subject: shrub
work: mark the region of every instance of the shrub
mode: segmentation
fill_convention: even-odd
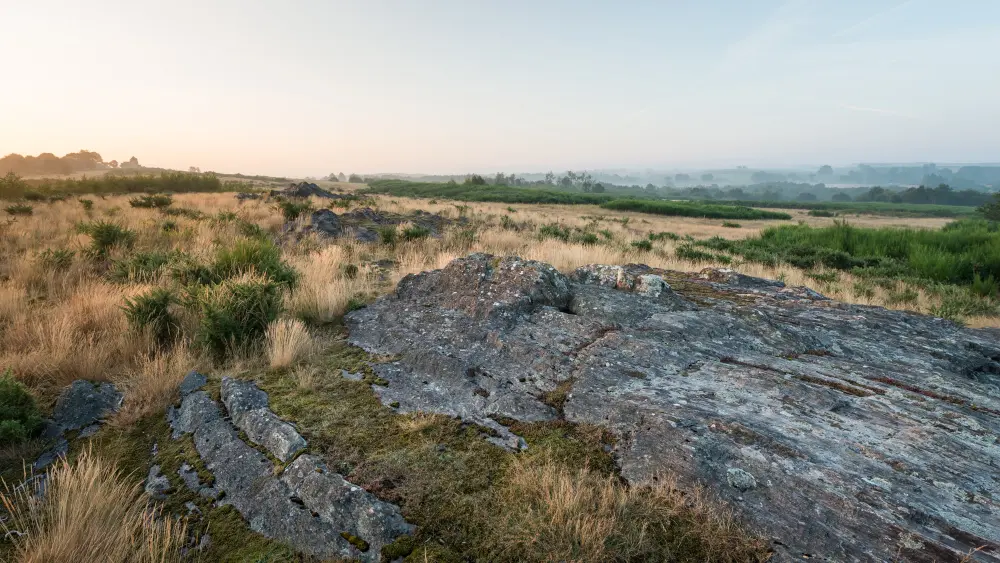
[[[114,262],[108,275],[111,280],[118,282],[136,282],[147,283],[155,280],[174,256],[170,254],[161,252],[140,252],[132,255],[125,259]]]
[[[712,261],[714,257],[713,254],[701,251],[689,245],[681,245],[675,251],[675,255],[680,259],[692,261]]]
[[[696,202],[656,201],[651,200],[619,199],[600,204],[602,208],[617,210],[633,211],[670,216],[681,216],[723,219],[744,219],[748,220],[765,219],[776,219],[787,220],[792,218],[787,213],[767,211],[748,207]]]
[[[6,370],[0,377],[0,447],[14,445],[36,436],[41,431],[43,422],[35,400],[23,384],[14,379],[10,370]]]
[[[4,176],[0,176],[0,199],[15,199],[23,197],[27,188],[27,183],[17,174],[12,171],[8,171]]]
[[[598,244],[599,240],[598,235],[594,233],[588,232],[579,233],[573,237],[573,241],[585,245],[594,245]]]
[[[178,231],[178,226],[176,222],[171,220],[167,220],[169,221],[164,221],[161,225],[161,231],[165,233],[174,232]]]
[[[540,238],[553,238],[561,240],[565,242],[569,240],[570,234],[570,228],[554,223],[552,224],[547,224],[540,227],[538,231]]]
[[[107,256],[111,249],[117,247],[129,249],[133,246],[136,236],[135,232],[116,223],[101,221],[79,224],[76,229],[81,233],[88,235],[92,238],[91,245],[87,252],[92,258],[103,258]]]
[[[726,221],[725,220],[722,224],[723,227],[728,228],[741,228],[741,225],[738,223]]]
[[[206,349],[219,356],[259,344],[262,340],[269,325],[281,314],[283,298],[280,284],[271,279],[258,275],[245,275],[218,284],[197,289],[194,298],[200,318],[196,341]]]
[[[516,231],[519,230],[518,226],[515,221],[512,220],[510,216],[506,215],[502,215],[500,219],[500,224],[502,229],[508,230],[512,230]]]
[[[37,202],[42,202],[46,200],[46,198],[43,194],[33,191],[26,191],[24,194],[24,199],[28,201]]]
[[[66,271],[71,265],[76,252],[66,249],[47,249],[38,255],[42,265],[47,269],[53,271]]]
[[[606,229],[601,229],[603,230],[598,231],[600,235],[606,239],[607,240],[611,240],[615,237],[614,236],[612,232]]]
[[[425,227],[414,225],[403,230],[402,235],[402,239],[405,241],[412,241],[428,237],[430,234],[430,230]]]
[[[829,211],[817,209],[813,209],[808,211],[808,216],[819,217],[825,217],[829,218],[832,217],[836,217],[836,213]]]
[[[194,220],[199,220],[204,218],[205,214],[198,210],[187,208],[174,208],[165,208],[161,209],[162,213],[168,216],[176,216],[183,217]]]
[[[631,242],[631,246],[636,249],[642,251],[651,251],[653,247],[651,242],[648,240],[640,240]]]
[[[394,245],[397,241],[397,230],[395,225],[387,225],[378,227],[375,229],[379,237],[380,243],[390,246]]]
[[[84,199],[82,198],[78,200],[79,202],[82,206],[85,211],[91,211],[93,208],[94,203],[93,201],[89,199]]]
[[[233,278],[242,274],[254,272],[282,285],[293,286],[297,279],[297,274],[294,269],[282,260],[280,248],[272,241],[264,239],[248,239],[237,240],[231,247],[219,249],[216,255],[211,268],[212,277],[217,281]]]
[[[973,294],[985,297],[990,297],[995,298],[1000,292],[1000,286],[993,274],[983,278],[978,272],[974,274],[971,286],[970,288]]]
[[[312,208],[310,201],[296,202],[286,200],[278,201],[279,208],[286,221],[293,221],[305,213],[308,213]]]
[[[15,204],[6,207],[5,210],[9,215],[18,216],[29,216],[33,214],[33,208],[31,205],[23,204]]]
[[[159,209],[166,208],[172,205],[173,201],[172,196],[165,194],[154,194],[152,195],[144,195],[132,198],[129,201],[130,206],[134,208],[152,208]]]
[[[662,232],[658,233],[650,233],[648,236],[649,240],[654,241],[664,240],[668,240],[675,241],[680,240],[680,236],[674,233],[670,232]]]
[[[160,345],[169,345],[180,333],[180,323],[172,313],[171,309],[177,302],[175,295],[170,290],[163,288],[155,288],[147,292],[126,300],[123,309],[130,326],[135,330],[141,332],[148,332]]]

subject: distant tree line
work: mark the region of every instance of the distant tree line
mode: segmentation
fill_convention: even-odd
[[[19,154],[10,154],[0,159],[0,175],[12,172],[20,175],[65,174],[108,168],[100,154],[92,151],[83,150],[58,157],[51,153],[43,153],[36,156],[23,156]]]

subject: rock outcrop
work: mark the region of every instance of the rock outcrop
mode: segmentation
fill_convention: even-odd
[[[668,471],[689,484],[701,483],[728,502],[756,529],[772,540],[777,562],[809,557],[832,561],[958,561],[975,550],[972,561],[1000,561],[1000,330],[968,330],[946,320],[904,312],[834,302],[810,290],[715,269],[692,276],[640,266],[587,266],[568,276],[538,262],[476,254],[454,261],[444,269],[405,277],[394,293],[346,316],[351,342],[370,352],[398,358],[371,366],[389,385],[372,387],[384,403],[405,412],[418,410],[452,415],[499,430],[509,448],[516,444],[497,420],[565,420],[606,426],[618,437],[615,453],[624,478],[639,484]]]
[[[272,190],[269,195],[273,197],[287,197],[306,198],[312,196],[328,199],[339,199],[347,196],[333,193],[320,187],[314,183],[306,182],[301,182],[297,184],[291,184],[287,187],[281,190]]]
[[[118,410],[122,404],[123,396],[113,384],[105,382],[94,382],[86,380],[76,380],[63,390],[57,400],[51,419],[47,421],[43,435],[45,439],[53,441],[53,445],[34,462],[33,467],[35,471],[42,470],[68,451],[69,444],[67,434],[77,431],[76,437],[87,437],[97,432],[104,418]]]
[[[412,533],[413,527],[404,520],[397,507],[381,500],[332,471],[318,458],[301,452],[307,444],[293,427],[269,411],[267,395],[252,382],[224,378],[221,393],[225,411],[200,387],[206,383],[204,377],[192,373],[182,384],[182,406],[171,411],[169,417],[175,432],[192,434],[198,455],[215,478],[213,487],[202,485],[194,468],[181,466],[179,474],[185,486],[208,498],[222,497],[217,503],[232,505],[248,522],[251,529],[265,536],[277,539],[308,555],[320,558],[346,558],[378,563],[381,549],[402,535]],[[243,430],[249,440],[283,462],[294,460],[279,472],[269,456],[242,440],[237,429]],[[159,470],[151,471],[147,487],[162,495]]]

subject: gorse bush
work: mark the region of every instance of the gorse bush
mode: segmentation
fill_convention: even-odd
[[[51,271],[65,271],[71,266],[75,255],[74,251],[67,249],[47,249],[39,254],[39,259],[43,267]]]
[[[278,317],[282,310],[283,301],[282,286],[271,279],[258,275],[245,275],[238,278],[227,280],[219,284],[197,288],[191,297],[199,315],[199,323],[196,341],[205,348],[220,357],[261,343],[269,325]]]
[[[4,176],[0,176],[0,199],[18,199],[23,197],[28,187],[27,183],[17,174],[12,171],[8,171]]]
[[[427,237],[431,234],[428,228],[417,225],[415,225],[402,230],[402,239],[405,241],[410,241],[422,239]]]
[[[92,240],[88,253],[92,258],[105,258],[112,249],[116,247],[129,249],[133,246],[136,236],[135,232],[117,223],[98,221],[90,223],[84,223],[77,225],[78,232],[90,236]]]
[[[217,192],[223,189],[221,181],[214,174],[195,174],[179,172],[164,172],[158,176],[150,175],[138,175],[110,172],[104,176],[76,179],[47,179],[31,182],[31,191],[44,199],[49,195],[60,194],[119,194],[142,193],[151,194],[168,192],[175,193],[202,192]],[[0,198],[23,197],[17,194],[17,188],[9,189],[0,184]],[[26,194],[28,185],[24,182],[21,193]],[[16,195],[8,195],[8,192]]]
[[[815,217],[822,217],[826,218],[835,217],[837,214],[831,211],[817,209],[813,209],[808,211],[808,215]]]
[[[157,209],[166,208],[173,204],[173,199],[170,195],[162,194],[156,194],[152,195],[144,195],[129,199],[130,206],[134,208],[153,208]]]
[[[29,216],[33,214],[33,208],[31,205],[23,204],[16,204],[5,207],[6,213],[13,216]]]
[[[280,248],[272,241],[264,239],[253,239],[248,238],[237,240],[232,246],[219,249],[211,266],[212,278],[216,281],[220,281],[248,273],[257,273],[277,283],[291,287],[295,285],[297,278],[297,274],[293,268],[283,261]]]
[[[631,242],[631,247],[637,250],[647,252],[652,250],[652,243],[648,240],[640,240]]]
[[[10,370],[5,370],[0,377],[0,447],[14,445],[38,435],[42,428],[43,422],[34,398],[28,391],[23,384],[14,379]]]
[[[398,238],[398,233],[395,225],[387,225],[378,227],[375,229],[382,244],[389,246],[395,245]]]
[[[81,205],[85,211],[92,211],[94,203],[92,200],[82,198],[78,200]]]
[[[176,254],[153,251],[136,253],[123,260],[118,260],[113,263],[108,275],[112,281],[121,282],[134,282],[147,283],[155,280],[171,261],[178,258]]]
[[[203,212],[193,209],[187,208],[176,208],[170,207],[161,209],[162,213],[168,216],[175,216],[182,217],[194,220],[204,219],[205,215]]]
[[[161,345],[167,345],[173,342],[180,334],[181,326],[179,321],[172,312],[172,307],[179,303],[173,292],[165,288],[154,288],[148,292],[126,300],[123,309],[130,326],[135,330],[141,332],[147,332]]]
[[[302,215],[312,210],[311,202],[307,201],[301,202],[296,202],[288,200],[281,200],[278,204],[280,210],[286,221],[294,221]]]

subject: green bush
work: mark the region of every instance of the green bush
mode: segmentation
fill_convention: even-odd
[[[278,201],[279,208],[286,221],[293,221],[305,213],[311,211],[312,207],[310,201],[296,202],[286,200]]]
[[[417,225],[415,225],[402,230],[402,239],[405,241],[411,241],[425,238],[430,235],[430,229]]]
[[[47,249],[38,255],[42,265],[47,269],[53,271],[66,271],[71,265],[76,252],[66,249]]]
[[[547,224],[540,227],[538,233],[541,239],[549,238],[553,238],[568,242],[571,232],[569,228],[559,224],[554,223],[552,224]]]
[[[573,242],[585,245],[595,245],[599,243],[599,238],[596,233],[586,232],[580,232],[572,237]]]
[[[173,253],[155,252],[138,252],[125,259],[114,262],[107,276],[113,281],[120,282],[136,282],[147,283],[155,280],[174,257]]]
[[[692,261],[711,261],[715,258],[713,254],[701,251],[689,245],[681,245],[675,251],[676,258]]]
[[[8,171],[4,176],[0,176],[0,199],[18,199],[24,197],[27,187],[27,183],[17,174],[12,171]]]
[[[636,249],[642,251],[651,251],[653,247],[651,242],[648,240],[640,240],[631,242],[631,246]]]
[[[155,288],[147,292],[126,300],[123,309],[130,326],[135,330],[141,332],[147,331],[162,345],[169,345],[180,333],[180,323],[172,313],[171,309],[178,301],[172,291],[165,288]]]
[[[205,348],[218,356],[259,344],[265,335],[268,325],[278,317],[282,310],[283,297],[280,284],[270,279],[259,277],[244,277],[196,289],[195,301],[200,318],[196,340]]]
[[[666,240],[670,240],[675,241],[680,240],[680,236],[674,233],[670,232],[662,232],[658,233],[650,233],[648,236],[649,240],[653,241]]]
[[[22,384],[14,379],[10,370],[6,370],[0,377],[0,447],[15,445],[39,434],[43,427],[43,421],[34,398]]]
[[[78,200],[79,202],[82,206],[85,211],[91,211],[93,208],[94,202],[91,200],[82,198]]]
[[[741,228],[741,225],[738,223],[726,221],[724,221],[721,225],[725,228]]]
[[[792,218],[786,213],[767,211],[750,207],[694,202],[662,201],[627,199],[617,199],[600,204],[602,208],[615,210],[632,211],[662,215],[712,218],[719,219],[744,219],[748,220],[765,219],[776,219],[787,220]]]
[[[5,210],[9,215],[18,216],[29,216],[33,214],[33,208],[31,205],[23,204],[15,204],[6,207]]]
[[[255,272],[281,285],[294,286],[297,279],[297,274],[294,269],[282,260],[280,248],[272,241],[265,239],[248,238],[237,240],[231,247],[218,249],[211,270],[215,280],[220,281],[238,276],[239,274]]]
[[[165,194],[155,194],[151,195],[144,195],[132,198],[129,201],[130,206],[134,208],[150,208],[161,209],[169,207],[173,204],[172,196]]]
[[[24,194],[24,199],[28,201],[35,202],[43,202],[46,200],[46,196],[44,194],[34,191],[26,191]]]
[[[186,208],[172,208],[167,208],[161,209],[162,213],[169,216],[176,216],[183,217],[194,220],[204,219],[205,215],[203,212],[194,209]]]
[[[131,249],[134,244],[136,236],[135,232],[116,223],[101,221],[86,223],[77,225],[78,232],[90,236],[92,240],[88,253],[92,258],[105,258],[112,249],[116,247],[127,249]]]
[[[828,218],[837,216],[835,212],[830,211],[818,209],[813,209],[808,211],[808,215],[815,217],[824,217]]]
[[[387,225],[378,227],[375,229],[379,237],[380,243],[390,246],[396,244],[398,236],[397,230],[395,225]]]

